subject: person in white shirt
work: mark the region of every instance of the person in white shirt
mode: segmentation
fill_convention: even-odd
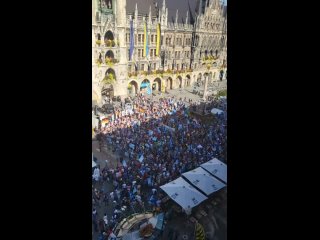
[[[103,218],[105,225],[105,227],[109,225],[108,224],[107,213],[105,213]]]

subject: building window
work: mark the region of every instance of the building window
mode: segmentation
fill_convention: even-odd
[[[179,70],[179,64],[177,64],[177,70]]]
[[[157,35],[155,35],[155,43],[157,43]]]
[[[144,71],[144,64],[141,64],[141,66],[140,70],[143,71]]]
[[[143,37],[143,34],[138,34],[138,43],[140,43],[144,40],[141,39],[143,39],[142,35]]]
[[[156,63],[152,64],[154,65],[154,70],[156,70]]]
[[[155,42],[154,41],[154,35],[152,33],[151,38],[151,43]]]
[[[138,49],[138,57],[141,57],[141,49]]]

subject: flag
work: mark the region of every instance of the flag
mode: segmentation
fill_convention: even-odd
[[[132,59],[134,48],[134,32],[133,25],[133,21],[131,18],[130,25],[130,44],[129,57],[129,61],[133,60]]]
[[[159,56],[160,54],[160,48],[161,32],[160,23],[158,23],[157,28],[157,36],[156,51],[156,56]]]
[[[148,58],[148,53],[149,49],[148,46],[148,42],[147,27],[147,23],[145,20],[144,29],[144,49],[143,56],[145,57],[147,56]]]

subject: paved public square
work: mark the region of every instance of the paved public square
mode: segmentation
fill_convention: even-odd
[[[107,174],[105,179],[97,182],[93,181],[93,195],[98,196],[98,200],[94,197],[93,201],[96,212],[96,222],[93,226],[93,240],[103,239],[100,228],[106,228],[102,220],[106,214],[108,221],[108,225],[112,227],[117,224],[117,220],[113,218],[120,199],[114,199],[109,195],[114,192],[117,196],[115,184],[119,184],[116,179],[111,179],[113,175]],[[192,218],[202,225],[207,239],[226,240],[226,191],[222,191],[214,197],[220,204],[215,204],[208,202],[197,208],[192,215]],[[92,151],[100,170],[104,170],[115,172],[119,169],[124,168],[123,164],[128,165],[132,162],[128,156],[120,153],[116,146],[108,143],[104,141],[101,146],[99,140],[93,139],[92,144]],[[185,214],[173,212],[169,209],[173,206],[169,205],[170,207],[166,211],[164,206],[162,210],[166,212],[168,217],[166,218],[165,227],[160,239],[195,239],[195,223],[190,220]],[[157,93],[153,95],[148,95],[145,97],[146,101],[154,102],[163,101],[163,99],[176,99],[176,101],[182,100],[180,104],[183,104],[184,108],[188,109],[191,99],[193,103],[200,103],[201,96],[193,93],[193,86],[185,89],[181,89],[169,90],[168,93]],[[127,209],[119,214],[118,219],[122,219],[134,213],[149,211],[154,211],[154,207],[148,199],[153,196],[152,188],[159,189],[156,183],[153,187],[142,186],[140,192],[143,205],[133,204]],[[221,85],[226,83],[222,81],[219,89],[225,89]],[[199,214],[206,211],[207,215]],[[118,102],[114,105],[118,107]],[[108,196],[105,202],[105,196]]]

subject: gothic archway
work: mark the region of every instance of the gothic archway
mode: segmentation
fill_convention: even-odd
[[[114,60],[114,55],[113,51],[109,50],[108,50],[105,55],[105,58],[108,58],[112,60],[113,58]]]
[[[189,86],[191,85],[191,78],[189,74],[187,75],[186,76],[186,85]]]
[[[159,78],[157,78],[153,80],[153,83],[152,90],[159,91],[160,93],[161,89],[161,79]]]
[[[111,82],[116,81],[116,75],[114,69],[110,68],[109,67],[105,73],[105,77],[111,80]]]
[[[105,33],[104,38],[104,40],[114,40],[114,36],[112,32],[109,30]]]
[[[183,83],[182,78],[183,77],[179,76],[177,77],[177,81],[179,88],[182,88],[183,87]]]
[[[135,80],[131,80],[128,86],[128,88],[129,94],[134,95],[138,93],[138,84]]]
[[[172,79],[170,76],[166,81],[166,87],[167,91],[169,88],[171,91],[172,87]]]
[[[223,79],[224,71],[222,70],[221,69],[219,77],[220,81],[224,80]]]
[[[147,93],[148,89],[150,86],[150,81],[148,79],[144,79],[141,84],[140,87],[140,92],[145,93]]]
[[[104,42],[107,47],[113,47],[115,46],[114,35],[109,29],[105,34],[104,37]]]

